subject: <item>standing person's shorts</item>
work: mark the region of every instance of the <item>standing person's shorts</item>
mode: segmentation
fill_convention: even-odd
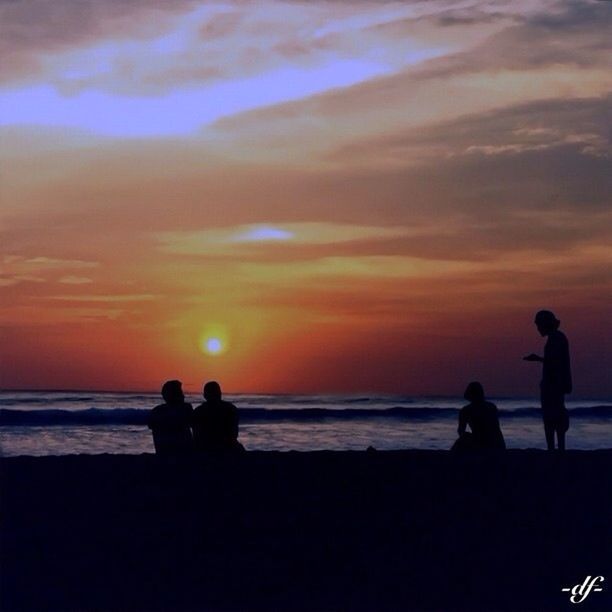
[[[565,432],[569,429],[569,415],[564,402],[564,393],[559,391],[541,388],[541,404],[545,428],[546,427],[552,428],[558,431]]]

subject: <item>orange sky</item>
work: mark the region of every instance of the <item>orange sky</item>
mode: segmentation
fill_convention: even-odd
[[[167,378],[181,378],[189,391],[216,377],[228,391],[459,394],[469,380],[480,379],[491,394],[537,394],[538,369],[519,358],[544,344],[532,323],[536,309],[556,311],[571,342],[577,396],[610,395],[611,184],[609,130],[612,95],[611,4],[593,1],[401,2],[315,0],[311,2],[88,1],[84,2],[25,0],[1,5],[0,168],[2,388],[155,389]],[[222,351],[209,355],[202,347],[211,338],[219,339]]]

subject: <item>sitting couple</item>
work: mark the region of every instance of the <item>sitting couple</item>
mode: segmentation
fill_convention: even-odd
[[[177,380],[166,381],[162,388],[161,393],[165,403],[152,408],[147,424],[152,431],[156,453],[160,455],[184,455],[193,452],[214,452],[241,451],[245,448],[238,442],[238,413],[235,405],[223,400],[220,386],[216,381],[207,382],[203,389],[204,402],[194,409],[185,400],[181,382]]]

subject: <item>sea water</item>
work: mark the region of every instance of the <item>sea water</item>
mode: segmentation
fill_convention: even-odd
[[[449,449],[457,437],[457,412],[465,402],[454,398],[386,396],[270,395],[245,395],[225,396],[239,407],[240,440],[248,450],[308,451],[317,450],[364,450],[371,446],[379,450],[416,449]],[[146,424],[148,411],[162,400],[157,393],[141,393],[0,391],[0,452],[5,456],[31,455],[98,454],[103,453],[136,454],[154,452],[152,438]],[[612,399],[588,400],[573,399],[567,402],[571,424],[567,437],[567,448],[587,450],[612,447]],[[546,448],[538,400],[533,398],[490,398],[498,407],[501,426],[508,448]],[[199,396],[188,396],[187,400],[195,406],[202,400]]]

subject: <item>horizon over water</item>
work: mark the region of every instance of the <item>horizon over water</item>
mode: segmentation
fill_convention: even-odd
[[[364,450],[370,446],[380,450],[416,449],[447,450],[457,438],[457,411],[466,403],[461,397],[366,394],[228,394],[223,396],[237,405],[240,415],[240,440],[248,450]],[[136,454],[154,452],[151,434],[146,425],[148,411],[162,401],[158,391],[22,390],[2,390],[0,394],[0,453],[5,456],[30,455],[98,454],[103,453]],[[572,399],[566,401],[571,422],[568,438],[568,449],[588,450],[612,447],[612,399]],[[491,398],[498,407],[501,425],[508,448],[546,448],[538,398],[531,397]],[[186,400],[195,406],[203,400],[199,394],[186,393]]]

